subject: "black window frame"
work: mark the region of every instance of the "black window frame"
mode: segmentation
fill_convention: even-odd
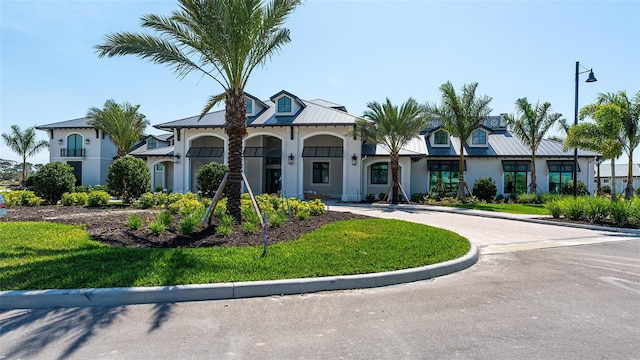
[[[279,98],[277,102],[277,109],[279,113],[291,113],[292,111],[292,99],[286,96],[282,96],[284,97]]]
[[[385,185],[389,182],[388,178],[389,172],[389,163],[380,162],[371,165],[370,174],[371,177],[370,182],[372,185]]]
[[[449,133],[445,130],[439,129],[441,130],[437,130],[434,134],[434,145],[448,145],[449,143]],[[444,142],[440,142],[438,141],[439,137],[438,134],[442,134],[440,133],[444,134],[443,138]]]
[[[312,162],[312,169],[313,172],[312,177],[312,184],[328,184],[330,178],[329,176],[330,164],[327,160],[327,162]],[[323,180],[326,179],[326,181]]]

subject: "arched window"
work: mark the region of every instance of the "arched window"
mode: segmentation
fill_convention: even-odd
[[[253,112],[253,102],[250,98],[246,98],[246,113],[248,114],[252,114]]]
[[[284,96],[277,100],[278,109],[277,109],[279,113],[290,113],[291,111],[291,98]]]
[[[434,144],[437,145],[447,145],[448,143],[448,133],[444,130],[438,130],[434,135]]]
[[[82,156],[82,151],[83,145],[82,147],[83,140],[82,136],[78,134],[72,134],[67,137],[67,152],[66,156],[71,157],[78,157]]]
[[[472,133],[472,145],[486,145],[487,143],[487,135],[485,131],[478,129]]]

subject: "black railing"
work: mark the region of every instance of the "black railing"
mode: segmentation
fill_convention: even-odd
[[[85,157],[85,149],[70,149],[62,148],[64,149],[60,149],[60,156],[63,157]]]

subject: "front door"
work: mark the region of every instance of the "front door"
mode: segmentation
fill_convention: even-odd
[[[272,169],[266,168],[265,185],[265,193],[272,194],[276,193],[281,190],[281,169]]]
[[[82,184],[82,162],[80,161],[68,161],[67,164],[71,166],[73,169],[73,173],[76,179],[76,181],[75,185],[77,186],[81,186]]]

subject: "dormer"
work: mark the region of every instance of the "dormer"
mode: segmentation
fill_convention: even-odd
[[[255,97],[245,92],[246,112],[247,117],[249,117],[257,115],[261,112],[268,107],[266,104]]]
[[[300,110],[306,106],[303,101],[296,96],[283,90],[270,98],[274,103],[276,116],[284,116],[293,115],[297,114]]]
[[[448,147],[450,144],[449,138],[449,134],[446,130],[442,129],[437,129],[437,130],[431,133],[430,137],[431,145],[434,147]]]
[[[486,130],[482,128],[478,128],[472,132],[467,144],[471,147],[487,147],[488,145],[488,138],[489,132]]]

